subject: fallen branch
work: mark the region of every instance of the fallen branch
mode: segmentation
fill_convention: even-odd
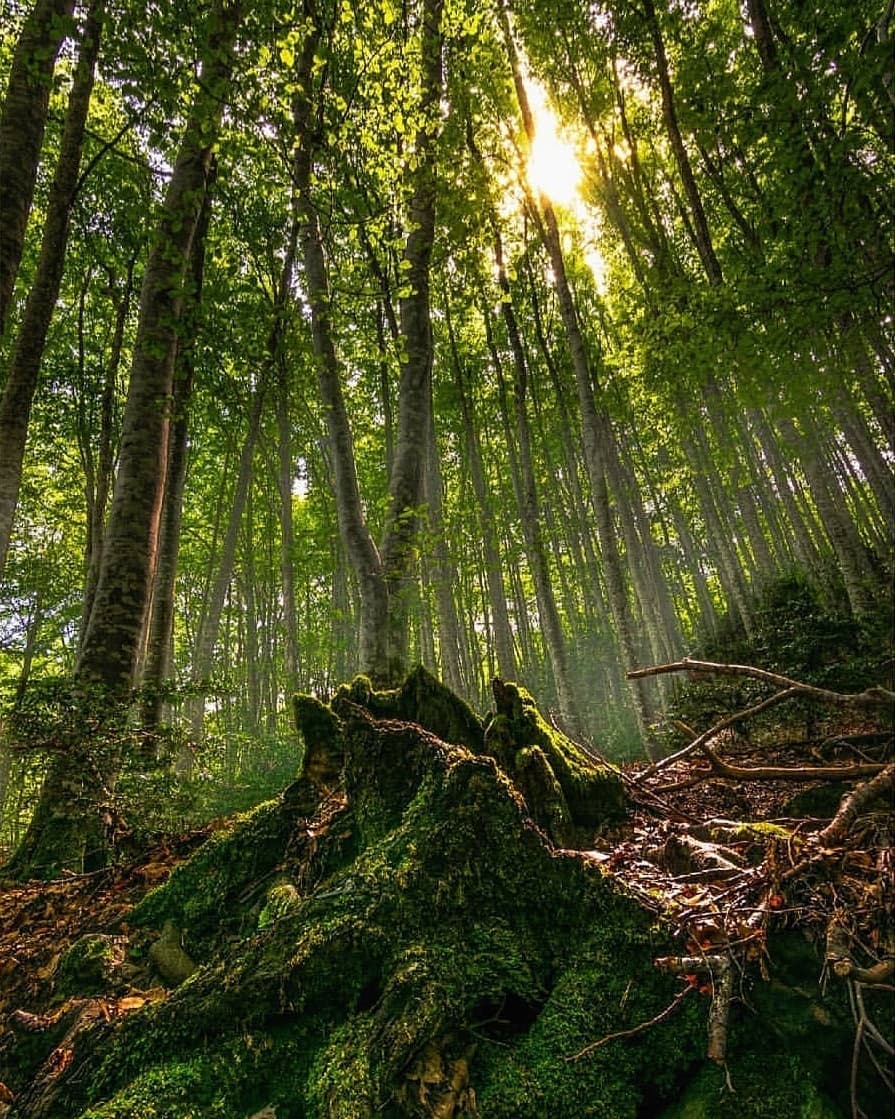
[[[706,744],[725,730],[736,724],[754,716],[789,699],[798,692],[794,689],[788,689],[747,708],[725,717],[693,740],[687,746],[673,754],[657,761],[647,768],[640,776],[641,781],[645,779]],[[644,673],[648,670],[637,670]],[[630,677],[637,673],[629,673]]]
[[[891,794],[895,785],[895,763],[891,763],[874,777],[853,789],[843,798],[837,811],[829,825],[820,832],[818,837],[823,844],[836,843],[845,837],[857,817],[866,806],[887,793]]]
[[[819,780],[846,781],[876,776],[886,769],[885,763],[860,763],[837,766],[797,766],[793,767],[781,766],[768,766],[746,767],[732,765],[723,761],[710,747],[703,743],[699,748],[709,761],[715,775],[742,780]]]
[[[614,1040],[634,1036],[658,1024],[670,1016],[677,1008],[686,996],[696,988],[688,984],[675,997],[672,1003],[651,1019],[627,1030],[617,1032],[606,1036],[595,1042],[591,1043],[575,1054],[564,1058],[566,1062],[575,1062],[602,1046]]]
[[[799,682],[785,676],[751,666],[702,661],[691,658],[684,658],[680,661],[628,671],[625,676],[630,679],[684,671],[712,674],[748,676],[836,706],[891,707],[895,702],[895,693],[880,686],[873,686],[860,693],[841,693]]]

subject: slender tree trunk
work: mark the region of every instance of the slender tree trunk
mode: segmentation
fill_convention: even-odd
[[[0,118],[0,340],[4,333],[24,244],[26,226],[31,207],[45,128],[56,60],[62,40],[69,30],[75,0],[36,0],[25,22],[15,49]]]
[[[516,680],[516,671],[512,630],[510,624],[500,560],[493,524],[492,504],[486,483],[480,444],[472,413],[472,405],[467,392],[463,368],[457,348],[449,306],[449,301],[445,298],[445,312],[450,340],[455,384],[463,423],[466,449],[473,489],[476,499],[479,530],[482,541],[485,576],[488,587],[488,600],[490,608],[498,673],[506,680]]]
[[[29,420],[47,336],[55,308],[63,273],[71,210],[77,186],[84,135],[99,48],[102,16],[100,0],[94,0],[87,14],[77,66],[68,105],[59,156],[49,198],[36,277],[28,297],[11,364],[0,402],[0,578],[4,569],[20,487]],[[21,169],[4,166],[0,175],[0,188],[7,175],[14,180]],[[0,212],[0,230],[6,217]],[[0,242],[0,259],[5,248]]]
[[[163,713],[162,686],[173,675],[173,639],[176,581],[181,535],[183,503],[187,471],[189,423],[194,376],[194,346],[200,318],[206,239],[211,211],[212,170],[200,213],[192,248],[192,268],[191,285],[185,297],[178,333],[177,360],[173,389],[173,412],[163,509],[161,517],[158,553],[147,633],[143,680],[142,721],[144,730],[152,734],[158,727]]]
[[[227,525],[215,575],[198,634],[192,660],[191,679],[198,686],[211,674],[225,606],[233,578],[241,528],[253,478],[255,448],[258,441],[265,396],[265,387],[262,381],[255,389],[250,407],[248,426],[242,448]],[[191,706],[190,720],[194,737],[201,740],[204,715],[204,697],[198,696]]]
[[[642,0],[655,55],[662,101],[662,111],[667,133],[684,187],[692,218],[694,239],[702,264],[710,283],[715,287],[722,282],[721,267],[716,257],[702,200],[680,130],[665,48],[653,0]]]
[[[166,464],[176,321],[184,280],[222,111],[229,87],[232,48],[240,13],[238,5],[216,4],[210,15],[203,63],[192,110],[175,164],[144,276],[138,326],[122,434],[120,460],[94,606],[75,670],[75,686],[82,689],[92,716],[105,715],[111,720],[109,748],[101,752],[86,731],[81,745],[52,759],[32,821],[12,861],[11,872],[21,874],[82,867],[89,845],[95,857],[105,856],[105,844],[99,832],[97,809],[116,777],[120,754],[115,744],[116,699],[120,702],[132,684],[153,573]],[[106,698],[89,693],[98,688]]]
[[[135,263],[132,259],[129,264],[123,293],[115,297],[115,325],[100,403],[100,423],[93,493],[88,505],[88,531],[87,535],[85,589],[79,629],[79,645],[83,642],[92,609],[99,575],[108,502],[113,483],[115,452],[114,446],[115,400],[123,351],[125,330],[130,311],[133,292],[133,271]]]
[[[274,328],[269,346],[277,377],[278,483],[280,527],[280,567],[283,602],[285,639],[284,654],[285,687],[288,696],[298,689],[299,653],[297,604],[295,594],[293,497],[294,465],[288,368],[285,350],[287,310],[290,303],[299,222],[295,219],[274,309]]]
[[[419,509],[423,492],[425,458],[431,399],[432,342],[430,315],[429,270],[435,232],[438,111],[443,85],[441,20],[444,0],[423,0],[421,28],[421,95],[418,110],[424,122],[417,132],[414,148],[415,169],[410,172],[411,192],[407,223],[409,231],[404,250],[405,282],[410,292],[400,300],[399,311],[402,342],[402,356],[395,451],[390,481],[390,502],[381,543],[382,567],[388,590],[389,679],[396,683],[407,667],[408,591],[412,584],[412,570]]]
[[[513,396],[521,486],[520,514],[528,559],[534,585],[541,630],[554,678],[561,715],[568,731],[573,734],[583,733],[583,727],[568,666],[566,643],[552,587],[541,525],[542,521],[533,466],[530,430],[526,404],[528,373],[528,364],[511,301],[510,290],[503,263],[501,242],[497,236],[496,251],[499,285],[502,293],[501,310],[513,354],[514,388]]]
[[[439,464],[434,418],[430,404],[425,486],[428,527],[432,543],[432,554],[429,573],[436,595],[439,660],[443,682],[458,695],[466,695],[466,688],[461,669],[461,645],[459,621],[452,588],[458,584],[458,576],[448,549],[442,497],[443,482]]]
[[[326,424],[339,531],[358,584],[360,604],[359,668],[379,682],[388,680],[388,640],[387,625],[389,598],[381,557],[366,522],[360,496],[351,429],[344,398],[331,321],[331,297],[321,233],[311,187],[313,149],[310,90],[312,66],[317,42],[316,33],[308,33],[303,49],[294,108],[295,139],[296,145],[294,175],[301,221],[300,234],[319,390]]]

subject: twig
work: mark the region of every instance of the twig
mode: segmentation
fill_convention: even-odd
[[[686,996],[695,988],[688,984],[675,997],[672,1003],[651,1019],[627,1030],[616,1032],[588,1045],[577,1053],[563,1058],[567,1062],[575,1062],[600,1047],[614,1040],[634,1036],[659,1023],[671,1015],[677,1008]]]

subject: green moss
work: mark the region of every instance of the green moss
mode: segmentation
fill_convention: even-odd
[[[434,734],[444,742],[465,746],[475,752],[481,752],[484,732],[483,722],[463,700],[448,689],[422,666],[417,666],[398,689],[375,691],[369,679],[364,676],[355,677],[351,684],[340,689],[332,706],[338,711],[340,701],[345,699],[368,710],[377,718],[404,720],[420,726]]]
[[[617,821],[624,816],[626,801],[620,774],[614,767],[594,761],[573,741],[547,724],[530,695],[521,687],[496,680],[493,685],[496,712],[485,731],[485,752],[493,756],[512,778],[519,777],[521,790],[529,798],[519,772],[520,760],[524,765],[532,757],[524,751],[537,747],[561,789],[567,810],[549,795],[540,812],[541,818],[533,812],[534,817],[557,841],[571,843],[574,837],[569,835],[569,823],[584,834],[581,838],[585,839],[601,826]],[[531,794],[532,801],[539,807],[544,799],[544,777],[535,769],[536,787]],[[550,817],[562,820],[559,835],[550,831]]]
[[[768,1045],[760,1050],[741,1055],[731,1063],[730,1072],[734,1092],[729,1090],[723,1070],[713,1065],[704,1066],[690,1084],[681,1100],[663,1113],[662,1119],[779,1119],[784,1116],[794,1119],[845,1119],[845,1113],[839,1110],[819,1091],[805,1068],[798,1059],[775,1051]]]
[[[307,1114],[304,1104],[304,1090],[315,1055],[323,1040],[319,1022],[308,1022],[275,1027],[262,1033],[244,1033],[215,1048],[198,1047],[187,1057],[172,1059],[139,1073],[128,1085],[109,1100],[83,1111],[78,1119],[186,1119],[231,1119],[235,1116],[248,1116],[267,1106],[274,1106],[278,1119],[301,1119]]]
[[[175,869],[166,883],[149,893],[131,913],[130,924],[161,928],[168,919],[182,929],[186,950],[198,960],[206,957],[213,943],[225,932],[248,931],[248,918],[241,898],[281,860],[294,823],[294,816],[280,800],[273,800],[237,817],[228,829],[213,836],[185,863]]]
[[[115,971],[124,960],[124,950],[111,935],[90,934],[81,937],[70,946],[61,959],[55,977],[55,991],[57,996],[63,998],[104,993],[113,985]]]

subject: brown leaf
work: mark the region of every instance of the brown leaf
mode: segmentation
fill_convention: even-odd
[[[139,996],[130,996],[119,999],[116,1005],[119,1012],[127,1012],[142,1007],[149,1001],[147,998]]]

